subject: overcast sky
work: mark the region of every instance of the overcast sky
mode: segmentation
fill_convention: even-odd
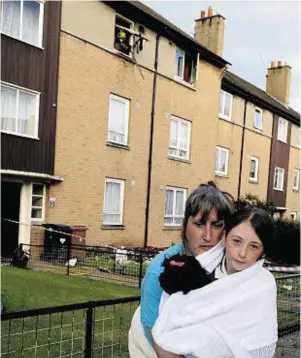
[[[193,37],[194,29],[194,20],[200,17],[200,10],[207,10],[211,4],[214,14],[219,13],[225,17],[225,32],[223,57],[233,65],[228,69],[260,88],[265,90],[266,78],[266,71],[272,60],[287,62],[292,68],[290,95],[290,105],[296,110],[301,112],[300,84],[301,73],[300,69],[301,65],[301,3],[297,1],[203,1],[143,0],[145,4],[151,7]]]

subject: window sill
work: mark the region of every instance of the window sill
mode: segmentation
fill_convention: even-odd
[[[122,144],[109,141],[107,141],[106,144],[108,146],[115,147],[121,149],[130,150],[130,147],[127,145]]]
[[[174,79],[174,81],[186,87],[195,91],[196,91],[195,85],[192,85],[185,81],[181,78],[175,75],[173,79]]]
[[[250,179],[249,177],[249,183],[255,184],[259,184],[258,180]]]
[[[277,141],[281,142],[285,144],[287,144],[287,141],[282,140],[278,138],[277,137]]]
[[[191,161],[187,159],[180,158],[169,155],[167,158],[170,160],[182,162],[187,164],[191,164]]]
[[[182,230],[182,226],[163,226],[163,231],[180,231]]]
[[[219,114],[219,119],[224,120],[228,122],[232,122],[232,119],[229,117],[224,116],[221,114]]]
[[[219,173],[215,173],[215,176],[220,177],[229,178],[228,174]]]
[[[273,190],[283,192],[285,191],[282,189],[273,188]]]
[[[40,50],[44,50],[44,47],[42,46],[36,45],[26,41],[5,33],[1,31],[1,35],[5,35],[5,36],[13,39],[25,44],[36,48]]]
[[[300,189],[294,188],[293,187],[292,191],[297,193],[300,192]]]
[[[41,140],[39,139],[41,138],[32,136],[24,135],[20,134],[7,131],[1,130],[1,133],[15,136],[24,138],[36,140]]]
[[[263,128],[259,128],[254,126],[253,128],[257,131],[259,132],[263,132]]]
[[[130,55],[128,55],[124,53],[123,52],[118,50],[114,48],[113,50],[115,54],[126,60],[128,60],[133,63],[135,63],[135,61],[134,61],[132,56]]]
[[[35,225],[36,226],[43,226],[44,222],[44,220],[41,220],[31,219],[31,224]]]
[[[103,224],[101,227],[102,230],[125,230],[125,226],[123,225],[115,225]]]

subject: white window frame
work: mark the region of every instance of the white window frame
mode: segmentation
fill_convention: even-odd
[[[278,128],[277,135],[277,139],[282,142],[287,143],[288,129],[288,121],[286,119],[279,117],[278,122]],[[283,128],[285,129],[282,129]]]
[[[249,180],[251,182],[258,182],[259,163],[259,158],[254,156],[251,156],[250,159],[250,163]],[[253,160],[256,164],[255,165],[255,176],[253,179],[250,175],[251,171],[251,163]]]
[[[261,108],[255,107],[254,112],[254,128],[259,129],[257,130],[262,130],[263,128],[263,113]],[[256,120],[256,112],[259,112],[260,114],[260,123],[257,123]]]
[[[0,126],[0,130],[2,133],[6,133],[27,138],[31,138],[38,139],[39,118],[40,102],[40,97],[41,93],[36,91],[31,90],[20,86],[13,85],[13,84],[2,81],[1,80],[0,85],[11,89],[17,90],[16,111],[16,131],[14,132],[12,131],[2,130]],[[36,96],[35,120],[35,122],[34,135],[30,136],[32,135],[22,134],[17,132],[19,117],[18,119],[19,107],[19,95],[20,91],[28,93]]]
[[[109,183],[116,183],[120,184],[120,201],[119,205],[120,221],[118,222],[107,222],[103,220],[103,225],[112,226],[119,226],[123,225],[123,214],[124,200],[124,196],[125,180],[109,178],[105,178],[104,194],[103,207],[103,216],[104,218],[105,210],[105,206],[106,188],[106,184]]]
[[[291,216],[291,220],[293,221],[296,221],[297,217],[297,212],[296,211],[292,211],[290,215]]]
[[[130,106],[130,100],[129,100],[125,98],[111,93],[109,99],[109,109],[108,128],[107,141],[111,143],[115,143],[119,145],[123,145],[127,146],[128,144],[128,128],[129,124]],[[111,100],[115,100],[120,102],[124,104],[125,106],[125,126],[124,124],[125,131],[124,135],[125,139],[124,143],[117,140],[114,140],[110,139],[110,126],[111,106]]]
[[[181,227],[182,225],[182,223],[179,224],[175,223],[174,222],[175,219],[178,218],[184,218],[185,208],[186,199],[187,195],[187,189],[169,186],[166,186],[165,197],[164,216],[164,226]],[[183,216],[175,215],[175,211],[176,199],[175,201],[176,192],[182,192],[183,194]],[[167,193],[168,189],[169,191],[173,191],[174,198],[173,203],[173,214],[171,215],[166,215],[165,211],[166,203]],[[170,218],[174,219],[172,223],[165,223],[165,218]]]
[[[130,24],[130,30],[134,30],[135,25],[133,21],[125,17],[118,13],[117,12],[115,16],[114,29],[114,36],[115,36],[116,18],[118,17],[122,19]],[[114,44],[115,42],[115,38],[113,38],[113,48],[116,53],[121,54],[130,58],[133,58],[133,54],[132,52],[128,54],[125,53],[115,48]],[[132,35],[129,42],[133,49],[133,35]]]
[[[184,77],[185,63],[185,51],[181,50],[180,48],[176,48],[175,53],[175,60],[176,58],[176,53],[178,52],[182,53],[183,57],[183,61],[182,72],[179,76],[178,74],[177,68],[178,64],[176,62],[175,64],[175,73],[174,78],[181,81],[184,81]]]
[[[41,222],[45,221],[45,212],[46,194],[46,185],[44,184],[33,182],[31,186],[31,211],[30,216],[31,214],[31,221],[36,222]],[[41,195],[34,195],[33,193],[33,189],[34,185],[38,185],[43,187],[42,202],[42,207],[40,206],[34,206],[32,205],[32,201],[33,197],[41,197]],[[41,209],[42,211],[42,217],[40,218],[33,218],[32,215],[32,210],[34,209]]]
[[[222,97],[222,112],[219,112],[219,118],[224,119],[228,121],[232,121],[232,112],[233,96],[232,94],[223,90],[220,91],[220,97],[221,95],[220,101]],[[229,116],[224,113],[225,107],[225,97],[228,96],[230,97],[230,101]],[[219,107],[220,105],[220,103],[219,102]]]
[[[300,169],[295,168],[293,171],[293,190],[295,191],[299,191],[300,189]],[[295,186],[295,176],[297,174],[297,183]]]
[[[187,120],[180,118],[176,116],[172,115],[171,117],[171,121],[176,121],[177,122],[179,123],[178,128],[177,138],[177,142],[176,146],[171,146],[171,122],[170,123],[170,128],[169,147],[168,156],[173,158],[180,159],[189,160],[190,156],[190,146],[191,126],[191,122]],[[188,129],[187,148],[187,152],[186,157],[175,154],[170,153],[170,150],[174,149],[180,151],[180,143],[179,138],[180,124],[183,123],[188,125]]]
[[[22,38],[23,12],[23,4],[25,0],[20,0],[20,23],[19,36],[17,37],[10,35],[12,34],[5,33],[5,31],[3,31],[3,5],[4,1],[11,1],[9,0],[4,0],[2,1],[1,20],[1,33],[5,34],[5,35],[36,47],[43,48],[43,38],[44,18],[44,8],[45,0],[30,0],[37,3],[39,3],[40,7],[39,20],[39,27],[38,32],[39,30],[38,39],[38,43],[36,44],[30,42]]]
[[[276,167],[275,166],[274,172],[273,185],[273,189],[279,191],[283,191],[284,183],[284,178],[285,172],[284,168]],[[275,184],[276,174],[278,177],[278,184],[276,187]],[[281,176],[279,176],[277,175],[281,173]]]
[[[218,153],[225,152],[226,154],[226,160],[225,167],[225,171],[222,171],[218,169],[215,167],[215,175],[220,176],[227,176],[228,174],[229,156],[229,150],[230,149],[226,148],[220,146],[218,146],[216,147],[215,160],[215,165],[216,163],[216,155],[217,157]],[[219,165],[220,163],[220,154],[219,156]],[[220,165],[219,166],[220,168]]]
[[[299,148],[301,148],[301,136],[300,127],[297,127],[296,138],[296,146]]]

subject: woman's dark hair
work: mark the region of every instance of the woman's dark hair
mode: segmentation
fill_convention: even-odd
[[[272,219],[268,213],[264,210],[256,207],[243,207],[234,213],[230,220],[226,221],[226,232],[227,234],[236,226],[246,221],[249,221],[252,227],[261,241],[263,245],[264,250],[264,254],[267,258],[271,255],[274,243],[274,224]]]
[[[186,229],[188,220],[190,216],[195,217],[201,210],[202,214],[201,221],[205,224],[212,209],[216,209],[218,220],[223,220],[226,222],[229,220],[233,212],[233,199],[230,194],[222,192],[218,189],[214,182],[211,181],[206,184],[202,184],[191,193],[186,201],[184,218],[183,221],[183,225],[182,238],[184,242],[186,239]]]

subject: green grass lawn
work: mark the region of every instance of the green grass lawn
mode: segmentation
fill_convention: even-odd
[[[2,280],[2,300],[7,311],[14,311],[91,301],[97,301],[105,299],[139,295],[139,289],[78,277],[69,277],[62,275],[7,267],[3,267],[1,272]],[[1,322],[1,336],[2,358],[16,358],[23,357],[30,358],[59,357],[63,356],[82,357],[85,345],[85,332],[86,328],[85,309],[66,312]],[[95,309],[93,319],[94,323],[93,342],[92,346],[95,355],[102,358],[113,357],[128,358],[127,343],[127,336],[132,316],[139,302],[134,302],[105,307],[99,307]]]
[[[97,280],[87,278],[73,277],[69,277],[64,275],[58,274],[34,271],[8,267],[2,267],[1,272],[2,301],[7,312],[16,311],[75,303],[91,301],[92,300],[96,301],[105,299],[139,295],[141,291],[138,289],[117,284],[107,283]]]

